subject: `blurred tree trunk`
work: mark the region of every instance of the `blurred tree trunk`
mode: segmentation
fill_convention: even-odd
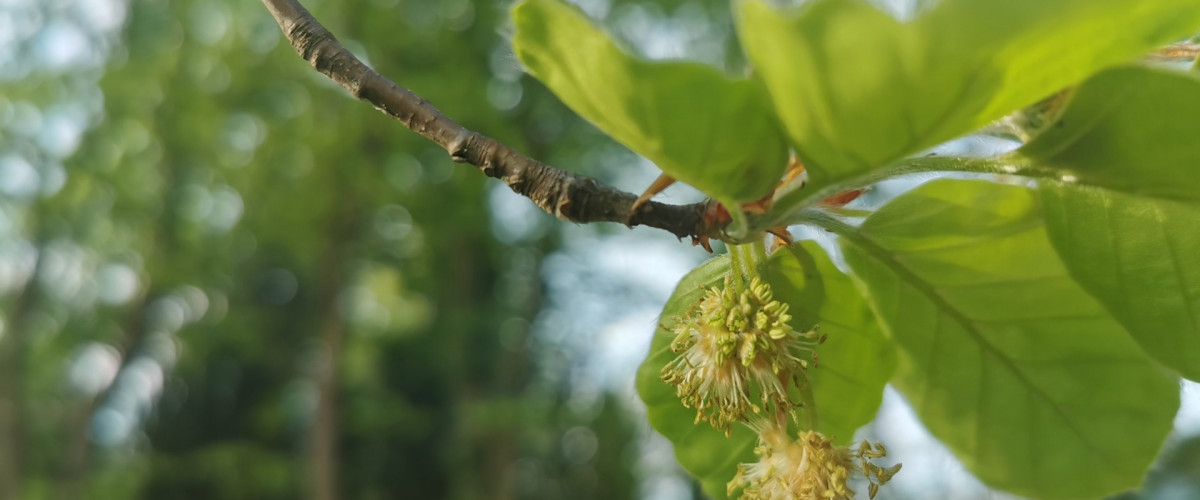
[[[108,386],[73,410],[71,417],[67,420],[66,447],[63,463],[56,482],[55,497],[64,500],[72,500],[86,498],[88,480],[92,467],[92,443],[90,437],[91,424],[96,412],[102,408],[116,386],[116,381],[135,358],[133,354],[145,335],[144,320],[147,313],[147,306],[157,294],[149,292],[149,283],[139,292],[128,313],[123,330],[124,334],[118,347],[122,355],[120,364]]]
[[[355,215],[350,203],[344,202],[341,215],[332,218],[328,241],[329,245],[324,261],[319,314],[321,319],[319,337],[326,350],[326,362],[319,365],[315,378],[318,394],[318,400],[310,430],[309,463],[311,478],[311,497],[315,500],[337,500],[340,496],[338,471],[340,462],[338,403],[338,374],[345,331],[345,322],[339,310],[338,300],[345,283],[345,273],[343,266],[353,241]]]
[[[317,500],[335,500],[339,498],[338,489],[338,434],[339,428],[337,414],[337,367],[340,356],[344,327],[336,309],[336,299],[326,311],[325,319],[321,329],[321,338],[327,349],[327,362],[321,367],[316,379],[318,394],[318,401],[311,430],[310,457],[310,468],[312,476],[312,499]],[[332,288],[329,294],[336,297],[336,288]]]
[[[6,338],[0,339],[0,500],[17,499],[21,488],[22,470],[21,465],[23,452],[20,395],[22,363],[17,330],[19,306],[14,308],[14,314],[9,315]]]
[[[36,243],[35,267],[22,289],[4,323],[0,325],[0,500],[19,499],[22,492],[25,468],[27,426],[24,417],[26,409],[25,384],[27,338],[28,334],[28,316],[36,306],[38,284],[44,263],[44,243],[40,238]]]

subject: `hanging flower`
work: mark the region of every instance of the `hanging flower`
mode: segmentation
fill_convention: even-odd
[[[816,331],[798,332],[789,325],[788,305],[775,300],[769,286],[755,276],[741,293],[735,291],[731,276],[727,276],[723,287],[706,289],[703,297],[685,316],[675,318],[671,350],[680,355],[662,369],[662,379],[676,388],[684,406],[697,409],[696,422],[705,421],[729,434],[733,423],[746,421],[751,414],[790,412],[797,406],[788,390],[808,383],[806,369],[817,361],[814,349],[823,339]]]
[[[854,448],[834,446],[833,441],[814,431],[801,431],[795,441],[789,437],[784,426],[760,423],[753,425],[759,433],[759,444],[754,451],[760,460],[751,464],[740,464],[737,473],[727,486],[730,497],[741,488],[741,500],[852,500],[855,492],[847,483],[854,476],[862,476],[869,482],[869,498],[874,498],[880,486],[888,482],[901,468],[901,463],[886,468],[870,462],[887,454],[882,444],[864,441]]]

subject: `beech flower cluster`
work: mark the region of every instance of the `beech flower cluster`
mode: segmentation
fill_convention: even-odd
[[[901,468],[901,463],[887,468],[875,464],[870,460],[885,457],[886,450],[881,443],[862,442],[853,448],[836,446],[832,440],[814,431],[801,431],[796,439],[792,439],[784,428],[773,425],[764,425],[759,428],[759,444],[754,451],[760,460],[751,464],[739,464],[737,475],[728,483],[728,494],[732,496],[738,489],[742,489],[741,500],[803,500],[811,499],[834,500],[852,500],[856,492],[847,484],[853,476],[860,475],[867,480],[869,497],[874,498],[880,486],[888,482]]]
[[[680,356],[662,369],[662,380],[675,387],[685,407],[697,409],[696,422],[705,421],[729,434],[732,424],[747,421],[750,416],[793,411],[797,405],[789,391],[807,384],[806,370],[817,362],[815,347],[823,340],[816,329],[800,333],[789,325],[788,305],[775,300],[769,286],[756,277],[739,294],[732,285],[732,277],[727,276],[723,288],[707,289],[702,299],[684,316],[675,319],[671,349]]]
[[[842,447],[813,429],[799,431],[793,440],[788,430],[789,414],[795,422],[798,408],[816,415],[807,371],[817,365],[817,349],[825,339],[816,328],[803,332],[793,329],[788,305],[775,299],[770,286],[755,276],[744,286],[735,286],[734,275],[727,275],[722,287],[705,288],[703,296],[684,315],[674,318],[672,349],[678,356],[662,368],[662,380],[673,386],[685,407],[696,409],[696,425],[703,421],[730,435],[733,424],[744,423],[758,433],[757,462],[739,465],[737,473],[727,486],[730,497],[739,492],[743,500],[850,500],[856,493],[849,485],[852,478],[865,478],[870,498],[901,468],[900,464],[884,468],[871,461],[886,456],[884,445],[865,441],[854,447]]]

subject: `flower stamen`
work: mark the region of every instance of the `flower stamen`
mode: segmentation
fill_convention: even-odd
[[[765,413],[792,412],[799,406],[789,392],[789,388],[807,386],[807,368],[816,364],[816,346],[825,339],[815,329],[800,333],[789,325],[788,305],[775,300],[769,285],[756,277],[740,292],[736,291],[731,276],[727,276],[723,287],[706,289],[702,298],[683,316],[676,318],[672,331],[677,334],[670,347],[679,356],[662,368],[662,379],[675,387],[684,405],[697,410],[696,422],[705,421],[729,434],[733,423],[746,421],[749,416]]]
[[[885,467],[874,464],[871,460],[885,457],[887,451],[881,444],[864,441],[852,448],[835,446],[833,440],[813,431],[801,431],[795,441],[789,437],[784,426],[765,420],[752,425],[759,433],[759,445],[754,449],[759,461],[751,464],[739,464],[738,471],[727,487],[730,497],[741,488],[741,500],[852,500],[856,492],[847,484],[853,476],[867,479],[869,497],[874,498],[880,486],[888,482],[901,468],[901,464]]]

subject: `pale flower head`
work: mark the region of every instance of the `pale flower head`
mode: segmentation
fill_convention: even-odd
[[[737,473],[728,485],[728,493],[731,497],[741,488],[741,500],[853,500],[855,492],[848,484],[852,477],[861,476],[868,481],[870,498],[874,498],[880,486],[886,484],[901,467],[901,463],[885,468],[870,462],[887,454],[882,444],[864,441],[855,447],[838,447],[829,439],[814,431],[801,431],[795,441],[788,436],[786,429],[775,424],[758,423],[754,426],[759,433],[759,446],[754,449],[760,460],[751,464],[740,464]]]
[[[798,332],[789,325],[788,305],[775,300],[769,286],[755,277],[740,294],[734,290],[731,277],[727,276],[723,288],[710,288],[685,316],[675,318],[673,330],[676,336],[670,348],[680,356],[662,368],[663,381],[675,386],[684,406],[697,409],[696,422],[705,421],[729,434],[732,423],[744,422],[753,414],[791,412],[797,405],[788,391],[808,383],[806,371],[816,360],[815,347],[823,340],[816,331]]]

